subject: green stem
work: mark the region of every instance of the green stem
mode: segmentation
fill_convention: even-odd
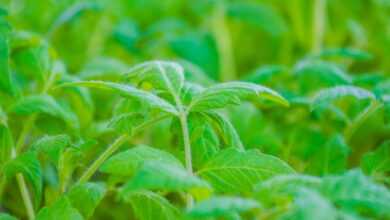
[[[315,0],[314,2],[313,17],[313,24],[312,29],[313,33],[312,46],[312,52],[314,53],[318,53],[321,49],[322,47],[325,30],[326,12],[326,0]]]
[[[120,136],[97,158],[83,174],[80,178],[78,182],[79,184],[87,182],[97,170],[106,159],[110,156],[124,143],[128,140],[129,136],[128,134],[124,134]]]
[[[192,161],[191,146],[187,120],[187,116],[185,112],[181,112],[183,113],[180,113],[179,117],[181,125],[183,138],[185,155],[185,163],[188,173],[193,174]],[[187,207],[192,207],[193,205],[193,198],[191,194],[187,194],[187,199],[186,197],[187,203]]]
[[[346,141],[349,142],[352,136],[365,121],[383,105],[381,103],[377,101],[374,101],[363,111],[349,124],[345,130],[344,136]]]
[[[32,128],[37,117],[37,114],[34,114],[27,118],[26,122],[25,122],[21,132],[15,146],[16,152],[17,153],[18,153],[22,152],[23,148],[24,145],[27,138]]]

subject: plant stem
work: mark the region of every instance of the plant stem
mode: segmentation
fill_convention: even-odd
[[[312,52],[314,53],[318,53],[321,49],[322,47],[325,30],[326,12],[326,0],[316,0],[314,1],[313,16],[313,24],[312,29],[313,33],[312,46]]]
[[[345,130],[344,136],[347,143],[348,142],[349,142],[352,136],[361,125],[374,113],[383,105],[381,103],[377,101],[374,101],[365,109],[352,121]]]
[[[80,178],[78,182],[79,184],[87,182],[97,170],[105,160],[115,152],[122,144],[128,140],[129,136],[128,134],[124,134],[120,136],[95,160],[83,174]]]
[[[22,174],[18,173],[17,175],[16,173],[16,178],[20,191],[27,213],[28,217],[29,220],[31,220],[35,219],[35,215],[33,205],[29,194],[28,189],[23,176]]]
[[[21,132],[15,146],[16,152],[17,153],[18,153],[22,152],[23,148],[24,145],[28,135],[29,135],[31,129],[34,124],[35,120],[36,120],[37,116],[38,115],[34,114],[27,118],[26,122],[25,122]]]
[[[191,149],[189,132],[188,130],[187,115],[185,112],[181,112],[183,113],[180,113],[179,117],[181,125],[183,138],[185,155],[185,163],[188,173],[193,174],[192,161]],[[187,194],[187,198],[186,196],[187,202],[187,207],[192,207],[193,205],[193,196],[192,198],[191,194]]]

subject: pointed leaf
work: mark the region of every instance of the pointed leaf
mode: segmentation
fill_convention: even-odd
[[[212,158],[199,170],[196,173],[212,184],[216,191],[223,192],[248,192],[252,191],[254,184],[267,179],[273,176],[283,174],[294,173],[294,170],[286,163],[276,157],[264,154],[256,150],[240,151],[234,148],[230,148],[220,152]]]
[[[172,155],[164,151],[147,146],[139,146],[116,154],[110,158],[101,166],[100,171],[106,173],[126,176],[131,175],[135,172],[139,165],[147,161],[160,161],[165,163],[172,164],[179,166],[182,166],[180,161],[179,161]]]
[[[202,111],[223,108],[229,105],[235,105],[240,103],[241,99],[246,99],[259,97],[267,100],[272,101],[285,106],[288,106],[288,102],[281,96],[276,92],[266,87],[251,83],[243,82],[229,82],[217,84],[206,89],[198,95],[194,97],[190,105],[190,109],[193,111]]]
[[[39,212],[36,218],[38,220],[54,220],[52,219],[61,220],[83,220],[83,218],[81,214],[76,209],[72,207],[70,202],[68,198],[65,196],[63,197],[62,197],[52,205],[42,208]]]

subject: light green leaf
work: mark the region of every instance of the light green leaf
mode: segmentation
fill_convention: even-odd
[[[337,220],[337,211],[333,205],[325,198],[315,191],[308,189],[303,188],[299,188],[294,190],[293,195],[294,193],[294,200],[292,209],[283,216],[282,215],[281,219],[286,220],[294,220],[298,219],[303,220],[310,220],[314,219],[323,220]]]
[[[47,136],[47,135],[34,142],[30,148],[30,149],[46,156],[55,164],[57,164],[59,160],[61,154],[65,148],[66,147],[70,144],[70,138],[68,135],[64,134],[63,135]]]
[[[123,73],[124,72],[128,69],[127,65],[126,65],[118,60],[112,58],[104,57],[99,57],[86,64],[86,65],[80,74],[81,79],[95,80],[99,79],[100,80],[116,80],[121,78]]]
[[[61,191],[65,191],[67,187],[67,185],[70,181],[72,177],[73,172],[78,165],[80,165],[80,160],[81,162],[82,156],[81,151],[76,148],[71,147],[67,148],[62,152],[58,161],[58,173],[59,183]]]
[[[238,213],[247,211],[261,207],[260,204],[254,200],[250,199],[246,199],[237,197],[231,197],[222,196],[218,197],[213,197],[209,199],[200,202],[196,204],[186,212],[188,216],[196,219],[200,219],[212,217],[220,217],[230,215],[233,213]]]
[[[80,185],[75,185],[75,186],[71,188],[67,195],[71,204],[75,208],[82,214],[85,219],[89,219],[92,215],[95,209],[103,198],[105,194],[106,190],[104,185],[103,184],[93,183],[84,183]]]
[[[60,220],[83,220],[83,218],[81,214],[76,209],[72,207],[70,202],[68,198],[65,196],[63,197],[62,197],[52,205],[42,208],[39,212],[36,218],[38,220],[55,220],[53,219]]]
[[[233,147],[241,149],[244,149],[243,143],[242,143],[240,138],[235,128],[234,127],[226,117],[219,113],[215,112],[207,112],[206,114],[214,123],[218,132],[223,139],[225,143],[228,147]]]
[[[132,134],[132,133],[134,129],[135,128],[140,125],[146,120],[146,116],[144,114],[140,113],[135,113],[131,112],[133,113],[125,113],[114,117],[109,121],[108,126],[109,127],[114,129],[120,133],[127,133]]]
[[[341,85],[346,84],[351,84],[352,81],[351,77],[347,75],[344,70],[335,64],[323,61],[313,60],[305,60],[298,63],[294,68],[293,72],[296,76],[300,78],[301,83],[308,84],[313,84],[316,83],[320,85],[331,86]],[[314,86],[310,85],[308,86]]]
[[[390,170],[390,141],[386,141],[378,147],[375,151],[369,152],[363,155],[360,166],[365,173],[371,176],[375,179],[379,181],[388,179],[389,181],[390,179],[388,173]]]
[[[229,105],[235,105],[240,104],[241,99],[253,99],[257,97],[262,98],[266,100],[272,101],[285,106],[289,106],[288,101],[281,96],[276,92],[266,87],[251,83],[245,82],[227,82],[225,83],[221,83],[207,88],[202,92],[198,95],[194,97],[189,107],[193,111],[202,111],[223,108]]]
[[[59,104],[52,96],[46,95],[32,95],[21,99],[11,108],[11,112],[13,112],[19,115],[30,115],[36,113],[44,113],[61,119],[69,126],[74,128],[78,128],[78,121],[75,115],[70,111],[64,107]]]
[[[311,105],[312,109],[328,104],[331,102],[344,97],[353,97],[358,100],[375,100],[375,95],[369,91],[365,89],[353,86],[337,86],[330,88],[321,90],[317,93],[313,100]]]
[[[234,148],[230,148],[220,152],[212,158],[199,170],[195,173],[211,183],[216,191],[223,192],[248,192],[252,191],[254,184],[258,183],[271,177],[276,175],[294,173],[294,171],[288,164],[273,156],[264,154],[256,150],[240,151]]]
[[[125,185],[123,189],[122,194],[131,193],[131,191],[142,189],[155,190],[163,190],[175,192],[185,191],[194,192],[200,190],[211,191],[210,185],[205,181],[191,174],[181,166],[173,165],[175,164],[165,163],[161,161],[147,161],[141,166],[135,174],[133,178]]]
[[[7,162],[4,167],[4,172],[8,179],[13,178],[16,174],[20,173],[31,183],[34,194],[35,204],[38,207],[41,199],[42,189],[42,180],[41,167],[39,162],[35,154],[36,153],[28,152],[18,156],[14,159]]]
[[[138,84],[143,83],[149,83],[155,89],[164,91],[168,92],[173,96],[179,96],[181,90],[184,84],[184,71],[182,67],[178,63],[166,61],[149,61],[137,65],[133,67],[128,71],[126,75],[127,79],[137,82]]]
[[[252,73],[244,77],[243,80],[246,81],[254,83],[262,83],[266,82],[274,77],[275,77],[275,75],[280,73],[284,71],[285,69],[285,67],[278,65],[266,65],[268,66],[264,66],[260,67],[252,72]]]
[[[351,170],[341,176],[332,176],[324,178],[320,190],[324,195],[336,204],[336,205],[345,209],[360,211],[364,213],[371,213],[379,218],[390,218],[390,191],[384,186],[375,183],[367,177],[359,170]]]
[[[0,121],[0,170],[5,163],[10,160],[11,156],[11,152],[14,145],[12,135],[10,130],[7,125],[7,124],[1,122],[1,118]],[[0,113],[0,118],[1,116],[1,112]]]
[[[179,161],[172,155],[164,151],[147,146],[142,145],[122,152],[118,153],[110,158],[101,166],[100,171],[106,173],[127,176],[134,174],[139,165],[147,161],[158,161],[169,164],[173,164],[178,166],[182,166],[180,161]]]
[[[151,106],[158,109],[162,110],[162,111],[176,115],[178,110],[168,102],[149,92],[144,91],[131,86],[122,84],[109,82],[99,81],[79,81],[81,82],[66,83],[62,86],[83,86],[101,89],[110,90],[119,94],[124,97],[131,98],[139,100],[144,101]]]
[[[124,201],[131,204],[132,208],[137,219],[142,220],[168,220],[179,219],[180,213],[178,209],[171,204],[163,197],[155,193],[150,191],[141,190],[139,191],[135,191],[128,193],[123,197]]]

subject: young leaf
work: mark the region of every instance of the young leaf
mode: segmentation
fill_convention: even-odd
[[[61,119],[65,122],[71,127],[78,128],[78,122],[76,116],[70,111],[59,104],[52,96],[46,95],[31,95],[20,100],[11,108],[11,112],[13,112],[19,115],[30,115],[34,113],[44,113]]]
[[[332,176],[324,178],[320,190],[321,192],[338,206],[343,208],[350,209],[359,210],[363,212],[369,212],[378,217],[379,218],[386,218],[390,217],[390,191],[384,186],[375,183],[364,175],[360,170],[351,170],[341,176]]]
[[[23,154],[22,154],[6,163],[4,167],[4,172],[7,178],[13,178],[16,174],[21,173],[31,184],[34,192],[35,204],[38,207],[41,199],[42,189],[42,177],[40,164],[35,154],[36,153],[28,152]]]
[[[39,212],[36,218],[38,220],[54,220],[52,219],[61,220],[83,220],[83,218],[81,214],[76,210],[78,209],[73,208],[69,200],[65,195],[64,197],[62,197],[52,205],[42,208]]]
[[[164,91],[168,92],[173,96],[178,96],[184,84],[184,71],[182,67],[178,64],[174,62],[164,61],[152,61],[139,64],[130,69],[126,75],[127,79],[134,80],[139,83],[150,83],[155,89]]]
[[[294,173],[294,170],[286,163],[276,157],[264,154],[256,150],[240,151],[234,148],[230,148],[220,152],[212,158],[199,170],[196,173],[212,184],[216,191],[223,192],[250,192],[255,184],[276,175]]]
[[[142,190],[134,191],[130,193],[126,193],[123,197],[124,201],[131,204],[132,208],[137,219],[142,220],[168,220],[179,219],[180,214],[179,210],[163,197],[157,194],[150,191]]]
[[[80,185],[76,185],[70,189],[70,190],[67,194],[67,196],[73,208],[74,207],[75,208],[82,214],[85,219],[89,219],[92,215],[95,209],[103,198],[105,194],[106,190],[103,184],[93,183],[85,183]]]
[[[67,147],[70,143],[70,138],[68,135],[64,134],[63,135],[47,136],[45,136],[34,142],[30,149],[46,156],[50,159],[52,163],[57,164],[62,153],[66,146]]]
[[[297,219],[306,220],[316,219],[321,220],[334,220],[338,219],[337,216],[337,212],[334,206],[325,198],[315,191],[309,189],[303,188],[299,188],[294,190],[293,195],[294,193],[294,201],[292,209],[280,218],[286,220],[293,220]]]
[[[353,97],[357,99],[358,100],[375,100],[375,95],[369,91],[362,88],[357,87],[353,86],[335,86],[335,87],[324,89],[318,92],[314,98],[312,102],[312,109],[325,105],[340,98],[347,97]]]
[[[146,161],[138,170],[135,174],[133,178],[125,185],[122,191],[122,194],[131,193],[131,191],[142,189],[155,190],[163,190],[176,192],[185,191],[195,192],[200,190],[211,191],[209,184],[205,181],[187,172],[183,167],[168,163],[164,163],[160,161]]]
[[[198,95],[194,97],[189,107],[193,111],[202,111],[223,108],[230,104],[231,105],[235,105],[240,103],[241,99],[246,99],[259,97],[267,100],[272,101],[285,106],[288,106],[288,101],[286,100],[276,92],[266,87],[258,85],[252,83],[242,82],[229,82],[217,84],[206,89]]]
[[[209,199],[200,202],[196,204],[191,208],[187,212],[187,216],[197,219],[201,219],[213,217],[217,217],[216,218],[225,216],[230,215],[233,213],[238,213],[248,211],[252,209],[260,208],[260,204],[254,200],[235,197],[220,196],[218,197],[213,197]]]
[[[134,148],[119,153],[115,155],[110,158],[101,166],[100,171],[106,173],[114,174],[118,175],[127,176],[134,174],[139,165],[147,161],[158,161],[169,164],[173,164],[178,166],[182,166],[180,161],[179,161],[172,155],[164,151],[160,150],[147,146],[138,146]]]
[[[131,98],[139,100],[144,101],[151,106],[165,112],[175,115],[177,114],[177,111],[174,106],[173,106],[165,100],[158,97],[149,92],[146,92],[128,85],[121,84],[109,82],[99,81],[79,81],[81,82],[66,83],[62,86],[83,86],[95,88],[102,89],[110,90],[119,94],[124,97]]]
[[[378,147],[375,151],[369,152],[363,155],[363,157],[361,161],[361,167],[364,172],[369,175],[374,177],[375,179],[380,180],[384,179],[389,178],[387,174],[390,170],[390,141],[386,141]]]

